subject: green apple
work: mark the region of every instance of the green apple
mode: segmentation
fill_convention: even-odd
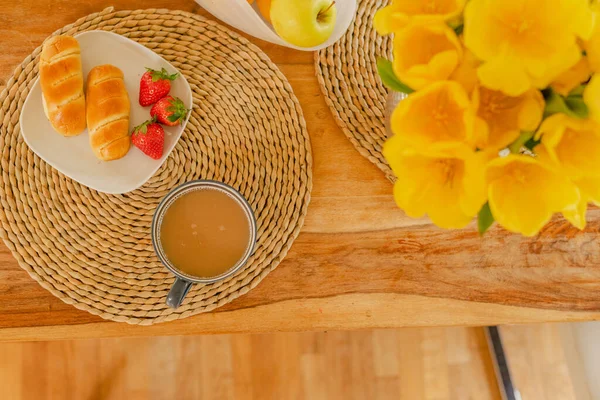
[[[272,0],[271,3],[270,15],[272,24],[277,34],[289,43],[301,47],[311,47],[316,46],[326,41],[331,35],[335,26],[337,12],[334,0]]]

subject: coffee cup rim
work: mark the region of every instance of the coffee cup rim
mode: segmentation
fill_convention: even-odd
[[[247,200],[239,191],[225,183],[214,180],[194,180],[182,184],[172,189],[160,202],[154,211],[151,228],[151,239],[155,253],[163,265],[177,277],[186,281],[203,284],[208,284],[221,281],[233,275],[241,269],[247,262],[254,252],[256,244],[257,234],[256,219],[252,208]],[[235,265],[221,274],[213,277],[197,277],[186,273],[176,268],[168,259],[159,245],[160,230],[159,223],[161,217],[165,214],[168,209],[167,204],[175,197],[188,190],[201,187],[212,188],[223,190],[233,197],[243,208],[249,220],[250,226],[250,236],[248,246],[242,257]]]

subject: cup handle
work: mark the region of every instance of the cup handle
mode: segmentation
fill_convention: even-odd
[[[179,307],[192,286],[192,282],[187,281],[177,277],[168,294],[166,301],[166,304],[170,307],[175,309]]]

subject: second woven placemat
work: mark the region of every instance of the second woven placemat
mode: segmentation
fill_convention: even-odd
[[[219,24],[190,13],[165,10],[105,11],[85,17],[54,33],[69,34],[96,29],[111,31],[136,41],[161,55],[184,74],[193,91],[193,110],[182,137],[161,169],[140,189],[121,195],[110,195],[94,191],[62,175],[31,152],[19,134],[19,117],[24,101],[38,75],[39,47],[18,67],[0,96],[0,203],[0,235],[20,265],[45,288],[65,302],[107,319],[145,325],[182,318],[214,309],[246,293],[260,282],[283,259],[300,230],[306,214],[312,183],[310,142],[300,105],[285,77],[262,51],[242,37]],[[248,199],[257,216],[258,240],[255,253],[243,269],[224,281],[209,285],[195,285],[180,308],[174,310],[165,306],[165,298],[174,278],[155,257],[150,237],[152,215],[159,201],[175,186],[194,179],[212,179],[222,181],[236,188]]]
[[[391,38],[378,35],[373,28],[373,18],[376,11],[388,4],[388,0],[359,0],[357,13],[346,34],[336,44],[315,53],[315,65],[317,77],[323,93],[337,123],[359,152],[384,172],[389,179],[393,180],[393,173],[380,152],[386,138],[385,119],[384,113],[387,93],[377,74],[376,63],[377,57],[381,56],[390,59],[392,50]]]

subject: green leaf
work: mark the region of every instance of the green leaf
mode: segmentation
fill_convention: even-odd
[[[546,103],[544,111],[544,118],[557,113],[563,113],[573,118],[586,119],[589,113],[587,106],[585,104],[581,95],[571,95],[565,98],[557,93],[550,89],[546,89],[544,92]]]
[[[544,118],[551,115],[558,113],[568,113],[568,108],[564,102],[564,98],[552,90],[551,89],[547,89],[545,96],[546,103],[545,104],[544,114]]]
[[[582,95],[569,95],[565,100],[566,104],[573,114],[574,113],[579,118],[585,119],[589,116],[589,112],[588,108],[583,99]]]
[[[478,230],[481,236],[491,227],[495,220],[492,214],[488,203],[486,202],[481,209],[478,214]]]
[[[579,96],[583,95],[586,85],[580,85],[576,87],[569,93],[569,96]]]
[[[170,74],[168,72],[163,66],[160,71],[150,68],[146,67],[146,71],[150,72],[152,78],[152,82],[156,82],[160,80],[168,80],[172,81],[176,79],[178,75],[178,73]]]
[[[377,70],[380,77],[384,85],[388,88],[395,91],[404,93],[409,94],[413,92],[413,90],[398,79],[393,70],[392,64],[390,61],[380,57],[377,60]]]
[[[147,132],[147,128],[148,126],[156,121],[156,118],[154,117],[151,119],[146,121],[139,125],[134,128],[132,133],[136,135],[139,134],[144,134],[144,136]]]

